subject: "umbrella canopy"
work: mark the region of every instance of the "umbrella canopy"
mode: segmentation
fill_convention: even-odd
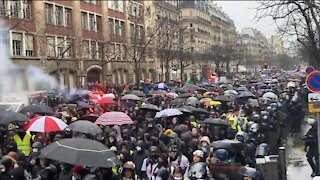
[[[35,114],[53,115],[54,114],[53,110],[49,106],[43,105],[30,105],[28,106],[27,106],[21,109],[19,112],[23,114],[27,113],[27,112]]]
[[[171,105],[175,105],[173,106],[179,105],[183,105],[185,103],[185,99],[176,99],[171,101]]]
[[[242,86],[240,87],[239,87],[235,90],[239,92],[242,91],[248,91],[248,89],[246,87]]]
[[[93,135],[93,136],[98,134],[102,133],[102,132],[101,128],[97,125],[89,121],[85,120],[79,120],[70,124],[67,128],[68,128],[73,131]]]
[[[131,94],[127,94],[125,95],[120,99],[123,100],[127,100],[140,101],[141,99],[141,98],[135,95]]]
[[[132,94],[137,96],[140,97],[145,97],[146,96],[142,91],[136,90],[131,90],[133,91],[129,91],[128,94]]]
[[[192,94],[190,93],[184,93],[186,94],[181,94],[177,97],[180,98],[187,98],[192,97]]]
[[[211,85],[207,82],[203,82],[198,86],[202,87],[206,87]]]
[[[81,119],[90,121],[91,122],[95,122],[99,117],[99,115],[93,114],[88,114],[90,115],[86,115],[82,117],[81,118]]]
[[[160,111],[161,110],[158,106],[151,104],[143,104],[141,107],[141,109],[151,110],[156,111]]]
[[[9,111],[4,110],[0,110],[0,124],[6,124],[12,122],[25,122],[29,121],[29,118],[25,115],[20,113]]]
[[[55,117],[49,116],[39,116],[32,119],[24,126],[24,130],[26,131],[35,132],[50,132],[61,131],[65,129],[68,125],[62,121],[62,120]]]
[[[209,114],[209,112],[204,109],[198,108],[196,108],[192,106],[183,106],[180,108],[178,109],[184,109],[189,111],[193,113],[200,113]]]
[[[239,144],[239,142],[234,140],[225,139],[223,140],[213,141],[211,144],[211,146],[215,149],[226,149],[228,150],[235,147]]]
[[[43,148],[40,152],[44,157],[61,162],[75,165],[80,164],[93,167],[103,167],[107,168],[114,167],[120,164],[120,162],[113,151],[108,149],[106,146],[99,142],[93,140],[80,138],[67,138],[69,139],[64,139],[54,142]]]
[[[96,120],[95,124],[98,124],[106,126],[107,125],[120,125],[129,124],[133,124],[133,122],[131,118],[126,114],[122,112],[108,112],[103,114]]]
[[[166,109],[164,110],[163,110],[159,112],[158,111],[155,117],[155,118],[168,117],[176,116],[184,114],[179,110],[177,109]]]
[[[170,92],[166,94],[166,96],[172,99],[176,99],[179,95],[173,92]]]
[[[115,95],[112,93],[107,93],[109,94],[105,94],[101,97],[104,98],[108,98],[115,99]]]
[[[156,85],[155,83],[154,88],[159,89],[164,89],[164,90],[168,89],[168,86],[164,83],[159,83],[157,84]]]
[[[153,91],[150,91],[149,94],[158,95],[163,95],[169,93],[167,91],[161,90],[157,90]]]
[[[199,102],[198,98],[194,97],[189,97],[186,101],[186,103],[185,104],[193,106],[195,106],[199,104]]]
[[[204,104],[207,106],[215,106],[223,104],[219,101],[215,101],[211,100],[212,101],[208,101]]]
[[[203,123],[208,124],[221,125],[228,126],[231,124],[227,121],[219,118],[208,118],[204,120]]]
[[[116,102],[111,98],[101,98],[98,102],[98,104],[108,105],[109,104],[116,104]]]
[[[235,99],[231,97],[226,95],[222,95],[214,97],[215,102],[216,101],[229,102],[235,101],[233,100]]]
[[[278,99],[278,97],[275,93],[271,92],[266,92],[265,95],[264,93],[262,97],[264,98],[268,98],[272,100],[277,101]]]
[[[233,90],[229,89],[231,90],[228,90],[224,91],[225,96],[226,95],[228,94],[232,95],[236,95],[239,93],[237,91]]]
[[[94,107],[92,106],[87,103],[83,101],[78,101],[76,102],[80,109],[81,107],[82,109],[89,108],[87,109],[92,108]]]
[[[242,91],[241,93],[240,91],[240,95],[239,93],[236,98],[238,99],[241,98],[254,98],[255,96],[255,95],[248,91]]]

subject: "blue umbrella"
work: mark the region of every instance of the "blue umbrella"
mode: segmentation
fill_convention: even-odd
[[[91,108],[94,107],[90,105],[83,101],[77,101],[76,104],[81,108]]]
[[[159,89],[163,89],[164,90],[168,89],[168,86],[164,83],[157,83],[159,84],[155,84],[154,88]]]
[[[200,87],[206,87],[211,85],[207,82],[202,82],[200,85]]]

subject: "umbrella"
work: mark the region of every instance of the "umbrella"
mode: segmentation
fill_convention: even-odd
[[[145,97],[146,95],[141,91],[137,90],[134,90],[130,91],[126,94],[131,94],[135,95],[139,97]]]
[[[255,96],[255,95],[248,91],[243,91],[239,94],[238,94],[236,98],[238,99],[241,98],[254,98]]]
[[[224,91],[225,96],[226,94],[237,95],[239,93],[237,91],[233,90],[228,90]]]
[[[234,100],[234,98],[231,98],[230,96],[222,95],[221,95],[219,96],[214,97],[215,102],[216,101],[229,102],[235,101]]]
[[[215,101],[211,100],[212,101],[208,101],[204,104],[207,106],[215,106],[223,104],[219,101]]]
[[[90,115],[86,115],[82,117],[81,118],[81,119],[90,121],[91,122],[95,122],[97,118],[98,120],[99,116],[95,114],[88,114]]]
[[[159,112],[158,111],[155,117],[155,118],[168,117],[176,116],[184,114],[179,110],[177,109],[166,109],[164,110],[163,110]]]
[[[169,92],[162,90],[156,90],[154,91],[150,91],[149,94],[160,95],[166,94]]]
[[[213,141],[211,144],[212,147],[216,149],[226,149],[228,150],[238,145],[239,144],[240,144],[239,142],[234,140],[225,139],[223,140]]]
[[[182,88],[177,88],[173,90],[177,93],[187,93],[188,91]]]
[[[176,99],[171,101],[171,105],[183,105],[185,103],[185,99]]]
[[[102,99],[98,101],[98,104],[104,104],[102,105],[112,104],[116,104],[116,102],[111,98],[100,98]]]
[[[192,96],[192,94],[190,93],[184,93],[186,94],[181,94],[177,97],[180,98],[188,98]]]
[[[198,108],[196,108],[192,106],[183,106],[179,108],[180,110],[180,108],[183,109],[187,110],[193,113],[202,113],[209,114],[209,112],[204,109]]]
[[[207,82],[203,82],[198,86],[202,87],[206,87],[211,85]]]
[[[184,113],[192,113],[194,112],[190,109],[184,107],[180,107],[179,109],[178,107],[178,110]]]
[[[61,162],[75,165],[80,164],[92,167],[102,167],[107,168],[114,167],[120,164],[120,162],[113,151],[108,149],[106,146],[99,142],[93,140],[80,138],[67,138],[69,139],[64,139],[54,142],[43,148],[40,152],[44,157]]]
[[[35,114],[39,114],[52,115],[54,114],[53,110],[49,106],[43,105],[31,105],[27,106],[21,109],[19,112],[23,114],[27,113],[27,112]]]
[[[94,107],[90,105],[83,101],[78,101],[76,102],[80,109],[81,108],[85,109],[88,108],[86,109],[92,108]]]
[[[170,93],[166,94],[166,96],[172,99],[176,99],[179,95],[173,92],[168,92]]]
[[[89,121],[85,120],[79,120],[70,124],[67,128],[68,128],[73,131],[93,135],[93,136],[98,134],[102,133],[102,132],[101,128],[97,125]]]
[[[189,97],[186,101],[186,103],[185,104],[193,106],[195,106],[199,104],[199,100],[195,97]]]
[[[168,89],[168,86],[164,83],[158,83],[160,84],[156,84],[155,83],[154,88],[159,89],[164,89],[164,90]]]
[[[239,87],[235,90],[240,92],[241,91],[248,91],[248,89],[246,87],[242,86],[240,87]]]
[[[115,99],[115,95],[112,93],[108,93],[110,94],[105,94],[101,97],[104,98],[108,98]]]
[[[62,121],[62,120],[55,117],[49,116],[39,116],[32,119],[24,126],[24,130],[26,131],[37,132],[51,132],[60,131],[64,130],[67,126],[67,124]]]
[[[151,104],[143,104],[141,107],[141,109],[145,109],[149,110],[160,111],[161,110],[158,106]]]
[[[208,118],[204,120],[203,123],[207,124],[222,125],[228,126],[231,124],[227,121],[219,118]]]
[[[106,126],[107,125],[120,125],[129,124],[133,124],[133,122],[131,118],[126,114],[122,112],[109,112],[102,114],[95,122],[95,124],[98,124]]]
[[[206,92],[202,95],[205,97],[212,96],[216,96],[220,94],[217,92]]]
[[[9,111],[4,110],[0,110],[0,124],[6,124],[12,122],[25,122],[29,121],[29,118],[25,115],[20,113]]]
[[[182,88],[184,89],[190,92],[190,91],[194,91],[198,89],[199,87],[195,85],[189,85]]]
[[[264,93],[262,97],[264,98],[268,98],[272,100],[277,101],[278,99],[278,97],[275,93],[271,92],[266,92],[265,95]]]
[[[135,95],[131,94],[126,94],[128,95],[124,95],[121,99],[122,100],[130,100],[137,101],[141,101],[141,98]]]

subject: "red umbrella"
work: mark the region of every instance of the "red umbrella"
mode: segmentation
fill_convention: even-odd
[[[65,129],[68,125],[62,121],[62,120],[55,117],[49,116],[39,116],[32,119],[24,126],[24,130],[26,131],[37,132],[50,132],[61,131]]]
[[[126,114],[122,112],[108,112],[103,114],[96,120],[95,124],[104,125],[120,125],[129,124],[133,124],[133,122],[131,118]]]
[[[97,102],[100,104],[105,104],[103,105],[112,104],[116,104],[116,102],[111,98],[100,98],[102,99]]]

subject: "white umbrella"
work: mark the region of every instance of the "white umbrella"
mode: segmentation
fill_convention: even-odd
[[[140,101],[141,99],[141,98],[135,95],[131,94],[128,94],[124,96],[120,99],[123,100],[129,100]]]
[[[274,101],[277,101],[278,99],[278,97],[275,93],[271,92],[266,92],[265,95],[264,93],[262,97],[264,98],[268,98]]]
[[[163,110],[159,112],[156,114],[155,118],[168,117],[177,116],[183,114],[180,110],[176,109],[167,109]]]
[[[108,93],[110,94],[105,94],[101,97],[104,98],[110,98],[115,99],[115,95],[112,93]]]

